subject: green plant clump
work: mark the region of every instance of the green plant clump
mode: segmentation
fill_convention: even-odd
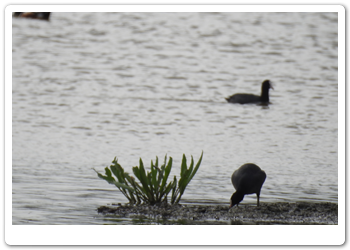
[[[175,175],[174,179],[168,183],[167,182],[172,166],[172,159],[170,156],[168,163],[165,155],[164,164],[159,167],[158,164],[158,157],[156,157],[155,165],[151,160],[151,170],[146,173],[143,163],[141,158],[140,158],[138,167],[136,166],[132,168],[134,174],[139,181],[139,183],[123,169],[117,161],[116,156],[112,162],[114,164],[105,168],[105,175],[101,174],[94,169],[98,176],[99,177],[107,181],[108,183],[113,184],[121,191],[131,204],[136,204],[145,203],[153,205],[158,203],[167,202],[168,195],[171,191],[171,204],[178,204],[187,186],[197,172],[202,160],[203,151],[195,167],[193,159],[191,155],[191,162],[189,167],[187,167],[187,161],[185,155],[183,155],[181,166],[180,178],[178,181]]]

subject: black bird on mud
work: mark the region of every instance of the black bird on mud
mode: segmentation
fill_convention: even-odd
[[[265,80],[262,84],[261,90],[261,94],[260,96],[251,94],[240,94],[242,93],[235,94],[227,98],[224,98],[230,103],[234,103],[245,104],[254,103],[259,104],[257,103],[264,104],[269,104],[269,90],[270,88],[273,89],[273,87],[270,81],[271,80]]]
[[[236,191],[231,197],[230,208],[234,206],[239,204],[243,199],[246,194],[251,194],[256,193],[257,197],[257,206],[259,206],[260,191],[264,182],[266,178],[266,174],[261,168],[256,165],[251,163],[248,163],[243,165],[232,174],[231,181]]]

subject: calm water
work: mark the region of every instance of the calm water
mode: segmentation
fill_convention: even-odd
[[[103,224],[107,222],[95,210],[100,205],[128,202],[117,189],[98,178],[92,167],[101,172],[117,156],[121,165],[129,172],[141,156],[146,166],[158,155],[161,160],[166,154],[174,158],[173,173],[178,175],[182,154],[197,161],[203,149],[204,157],[200,169],[188,187],[182,199],[184,203],[229,204],[229,199],[234,190],[230,181],[231,173],[244,163],[254,162],[267,172],[267,179],[262,189],[261,202],[300,201],[338,202],[338,116],[337,13],[53,13],[50,22],[35,20],[13,19],[13,65],[12,104],[13,154],[12,179],[13,224]],[[271,105],[267,108],[253,105],[238,105],[226,103],[224,98],[234,93],[243,92],[259,94],[261,82],[269,78],[275,85],[270,94]],[[244,204],[256,203],[255,194],[245,197]]]

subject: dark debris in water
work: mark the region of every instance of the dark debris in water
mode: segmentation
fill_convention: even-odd
[[[338,225],[338,205],[334,203],[323,203],[301,202],[292,203],[280,202],[278,203],[263,203],[258,207],[254,205],[242,205],[236,206],[230,209],[228,206],[216,205],[170,205],[164,204],[152,206],[148,205],[122,205],[102,206],[97,209],[98,213],[105,215],[114,215],[118,217],[131,218],[147,218],[151,221],[161,221],[161,224],[184,224],[189,225],[193,224],[197,225],[206,224],[256,225],[276,224],[297,225]]]

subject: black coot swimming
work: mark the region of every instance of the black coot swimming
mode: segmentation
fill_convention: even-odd
[[[239,94],[241,93],[235,94],[227,98],[224,98],[230,103],[237,103],[241,104],[256,103],[268,104],[269,102],[269,89],[272,88],[273,90],[270,80],[266,80],[262,83],[261,94],[260,96],[259,96],[251,94]]]
[[[16,17],[29,18],[36,19],[49,20],[50,14],[52,13],[48,12],[14,12],[13,16]]]
[[[266,174],[261,168],[256,165],[251,163],[248,163],[243,165],[232,174],[231,181],[236,191],[231,197],[230,207],[237,205],[241,202],[246,194],[251,194],[256,193],[257,197],[257,206],[259,206],[260,191],[264,182],[266,178]]]

